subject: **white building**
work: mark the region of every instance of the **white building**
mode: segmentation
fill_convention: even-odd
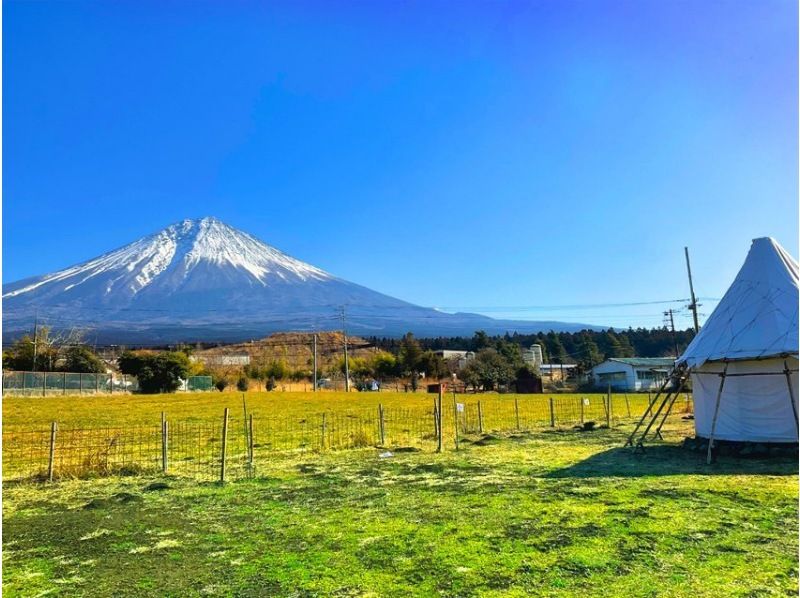
[[[673,358],[610,358],[592,369],[591,374],[594,384],[602,388],[606,388],[610,385],[612,389],[626,391],[647,391],[659,389],[664,382],[675,361]]]
[[[449,361],[453,360],[457,361],[457,365],[458,369],[463,368],[467,362],[475,357],[475,353],[471,351],[451,350],[438,350],[433,352],[445,361]]]
[[[242,366],[250,364],[251,359],[249,354],[243,352],[241,353],[203,353],[191,356],[190,361],[198,361],[210,366]]]

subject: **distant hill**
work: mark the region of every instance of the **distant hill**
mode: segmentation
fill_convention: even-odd
[[[311,265],[291,257],[253,237],[214,218],[183,221],[96,258],[50,274],[3,285],[3,334],[5,342],[32,330],[36,316],[58,328],[87,327],[92,338],[103,343],[138,343],[218,341],[233,342],[264,336],[277,331],[341,330],[341,307],[345,308],[347,330],[365,336],[398,336],[408,331],[427,336],[452,336],[469,334],[480,329],[494,335],[507,332],[574,331],[592,326],[551,321],[505,321],[468,313],[451,314],[411,304],[341,279]]]

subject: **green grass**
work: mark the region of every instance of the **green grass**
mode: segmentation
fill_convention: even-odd
[[[242,393],[199,392],[149,395],[122,395],[23,397],[12,396],[4,397],[2,408],[4,428],[47,428],[52,421],[57,421],[61,427],[89,427],[159,424],[162,411],[166,412],[168,418],[175,421],[216,421],[221,418],[225,407],[229,407],[238,414],[242,406]],[[401,393],[391,392],[369,393],[324,391],[318,392],[273,392],[245,392],[249,411],[257,415],[276,417],[303,417],[315,413],[368,409],[376,409],[379,403],[389,408],[431,408],[435,395],[424,393]],[[600,413],[603,395],[595,394],[517,395],[511,394],[483,393],[457,395],[457,401],[472,403],[480,400],[511,405],[516,397],[523,406],[534,403],[538,404],[542,415],[547,413],[549,396],[553,396],[558,404],[577,403],[579,397],[590,397],[593,410]],[[624,415],[629,406],[632,413],[641,413],[647,404],[647,394],[635,394],[625,395],[617,393],[614,397],[615,414]],[[445,397],[446,405],[453,399],[451,394]]]
[[[259,478],[220,485],[173,478],[134,477],[67,481],[52,485],[5,485],[3,506],[4,590],[7,596],[61,595],[170,596],[228,595],[235,596],[558,596],[784,596],[797,594],[798,504],[796,461],[723,459],[709,468],[700,456],[677,449],[675,442],[692,431],[677,419],[663,443],[638,456],[620,448],[630,427],[584,433],[561,429],[470,439],[460,451],[400,453],[382,460],[375,449],[286,455],[259,464]],[[149,483],[165,480],[169,488],[148,491]]]

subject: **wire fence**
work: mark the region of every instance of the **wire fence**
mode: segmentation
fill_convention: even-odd
[[[13,426],[3,428],[3,480],[39,480],[162,473],[201,480],[241,479],[257,475],[259,465],[284,453],[370,448],[436,451],[441,433],[443,449],[452,450],[460,438],[476,435],[531,430],[548,426],[565,427],[592,421],[598,426],[615,426],[642,416],[651,407],[647,395],[613,395],[611,399],[537,396],[509,399],[503,397],[475,399],[460,395],[443,397],[441,420],[437,419],[437,399],[432,397],[430,407],[378,407],[308,414],[304,416],[272,416],[241,411],[236,416],[227,410],[215,421],[171,421],[166,415],[160,423],[112,428],[61,427],[56,421],[46,428],[35,429]],[[692,412],[692,403],[688,395],[673,408],[678,412]]]
[[[3,393],[12,396],[39,396],[131,393],[139,391],[138,381],[134,376],[106,373],[37,372],[3,371],[2,384]],[[192,392],[199,391],[209,391],[213,389],[212,376],[190,376],[181,383],[179,390]]]

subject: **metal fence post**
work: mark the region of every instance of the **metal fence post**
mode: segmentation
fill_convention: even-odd
[[[51,428],[49,450],[48,475],[48,481],[53,482],[54,469],[55,447],[56,440],[57,426],[57,422],[51,422]]]
[[[479,433],[483,435],[484,429],[482,406],[480,399],[477,403]]]
[[[550,421],[550,427],[555,427],[554,401],[552,397],[549,398]]]
[[[228,434],[228,420],[229,410],[226,406],[224,410],[222,437],[221,458],[220,481],[221,483],[225,483],[226,460],[227,438]]]

